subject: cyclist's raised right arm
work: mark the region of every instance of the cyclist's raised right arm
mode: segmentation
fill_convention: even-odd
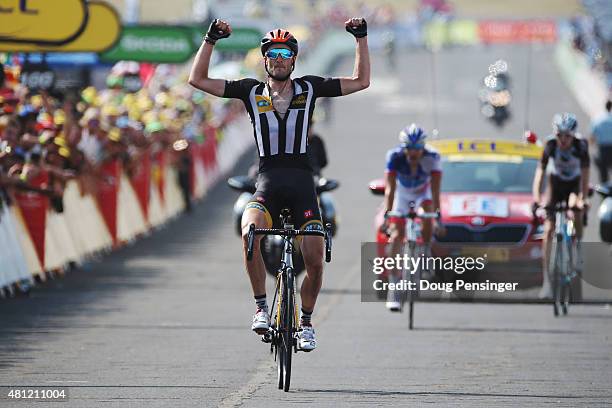
[[[225,80],[221,79],[213,79],[208,77],[208,70],[213,47],[213,45],[205,42],[203,42],[197,54],[189,76],[189,84],[194,87],[202,91],[219,97],[223,96],[225,88]]]
[[[229,24],[222,20],[215,19],[211,24],[207,33],[205,39],[197,53],[189,77],[189,84],[207,93],[217,96],[222,97],[225,91],[225,80],[209,78],[208,74],[211,57],[215,42],[220,39],[228,37],[231,33],[231,28]]]

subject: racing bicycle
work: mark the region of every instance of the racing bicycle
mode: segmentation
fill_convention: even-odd
[[[278,388],[287,392],[290,387],[292,354],[298,352],[297,341],[299,329],[298,309],[296,303],[296,277],[293,261],[293,254],[295,250],[295,237],[308,235],[315,236],[322,236],[325,240],[325,262],[331,262],[331,224],[327,223],[325,232],[312,230],[296,230],[291,222],[291,212],[287,209],[282,209],[280,217],[282,229],[256,229],[254,223],[250,225],[248,235],[247,259],[251,261],[253,254],[253,247],[255,235],[274,235],[282,237],[283,245],[282,260],[277,274],[275,295],[272,304],[274,308],[274,316],[269,330],[262,337],[262,341],[270,344],[270,351],[273,355],[277,364],[278,380]]]
[[[555,232],[551,244],[551,248],[548,271],[553,293],[553,301],[554,315],[558,317],[560,309],[564,315],[567,314],[572,291],[571,287],[573,279],[578,275],[576,267],[577,257],[578,256],[576,244],[576,231],[573,218],[567,216],[568,207],[566,202],[561,202],[556,204],[554,209],[555,213]]]
[[[408,213],[390,212],[384,218],[406,219],[406,238],[401,252],[407,254],[409,258],[417,258],[424,253],[424,247],[421,241],[421,225],[415,221],[417,218],[424,219],[439,219],[439,213],[435,212],[417,212],[415,203],[410,201]],[[408,303],[408,309],[409,329],[413,330],[414,312],[414,302],[418,299],[420,290],[419,287],[422,274],[422,269],[420,265],[413,271],[408,268],[403,268],[401,278],[403,282],[409,282],[409,289],[401,291],[400,302],[400,312],[403,311],[404,304]],[[431,254],[423,254],[428,257]]]

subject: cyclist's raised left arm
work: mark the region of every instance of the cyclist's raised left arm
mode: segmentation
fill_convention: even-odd
[[[353,77],[343,77],[339,78],[342,92],[342,95],[346,95],[368,88],[370,83],[370,62],[368,45],[367,40],[367,25],[365,19],[361,18],[354,18],[345,22],[346,30],[355,36],[356,40],[356,47]]]

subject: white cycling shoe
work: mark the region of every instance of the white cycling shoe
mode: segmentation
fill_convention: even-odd
[[[553,295],[552,292],[552,288],[549,282],[545,281],[542,286],[538,295],[539,300],[540,299],[552,299]]]
[[[302,330],[298,333],[298,347],[303,351],[310,352],[316,348],[316,343],[315,332],[312,326],[302,326]]]
[[[385,305],[387,309],[393,312],[399,312],[401,309],[400,295],[400,291],[396,290],[388,290],[387,295],[387,300]]]
[[[258,334],[262,335],[266,333],[269,329],[270,325],[270,318],[269,313],[262,309],[258,309],[253,317],[252,330]]]

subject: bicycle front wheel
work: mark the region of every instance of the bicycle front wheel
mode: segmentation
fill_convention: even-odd
[[[285,303],[283,306],[283,312],[282,321],[283,329],[281,332],[282,339],[281,344],[284,357],[284,391],[288,393],[290,386],[292,357],[295,339],[294,336],[294,318],[295,314],[294,281],[293,271],[290,267],[287,272],[287,276],[285,288]]]
[[[416,271],[410,271],[409,274],[410,274],[409,278],[410,286],[414,288],[413,291],[409,287],[407,291],[408,303],[408,308],[409,330],[413,329],[414,318],[414,314],[415,302],[419,295],[419,289],[421,273],[421,269],[419,266]],[[416,246],[413,244],[409,250],[409,255],[412,259],[417,253]]]
[[[576,273],[576,253],[573,240],[569,239],[565,243],[567,257],[564,261],[564,274],[562,277],[561,295],[560,297],[561,307],[563,315],[568,315],[569,304],[571,295],[571,285]]]
[[[280,316],[280,319],[275,319],[276,325],[276,329],[274,338],[275,348],[275,357],[277,365],[277,381],[278,389],[283,389],[284,385],[284,377],[285,355],[283,344],[283,328],[284,304],[286,295],[285,284],[285,278],[281,275],[279,278],[277,291],[278,301],[276,312],[276,316]]]
[[[563,254],[564,248],[562,240],[558,237],[552,242],[551,255],[551,259],[549,271],[553,294],[553,311],[555,316],[559,316],[563,286],[562,279],[562,273],[561,269],[563,266]]]

